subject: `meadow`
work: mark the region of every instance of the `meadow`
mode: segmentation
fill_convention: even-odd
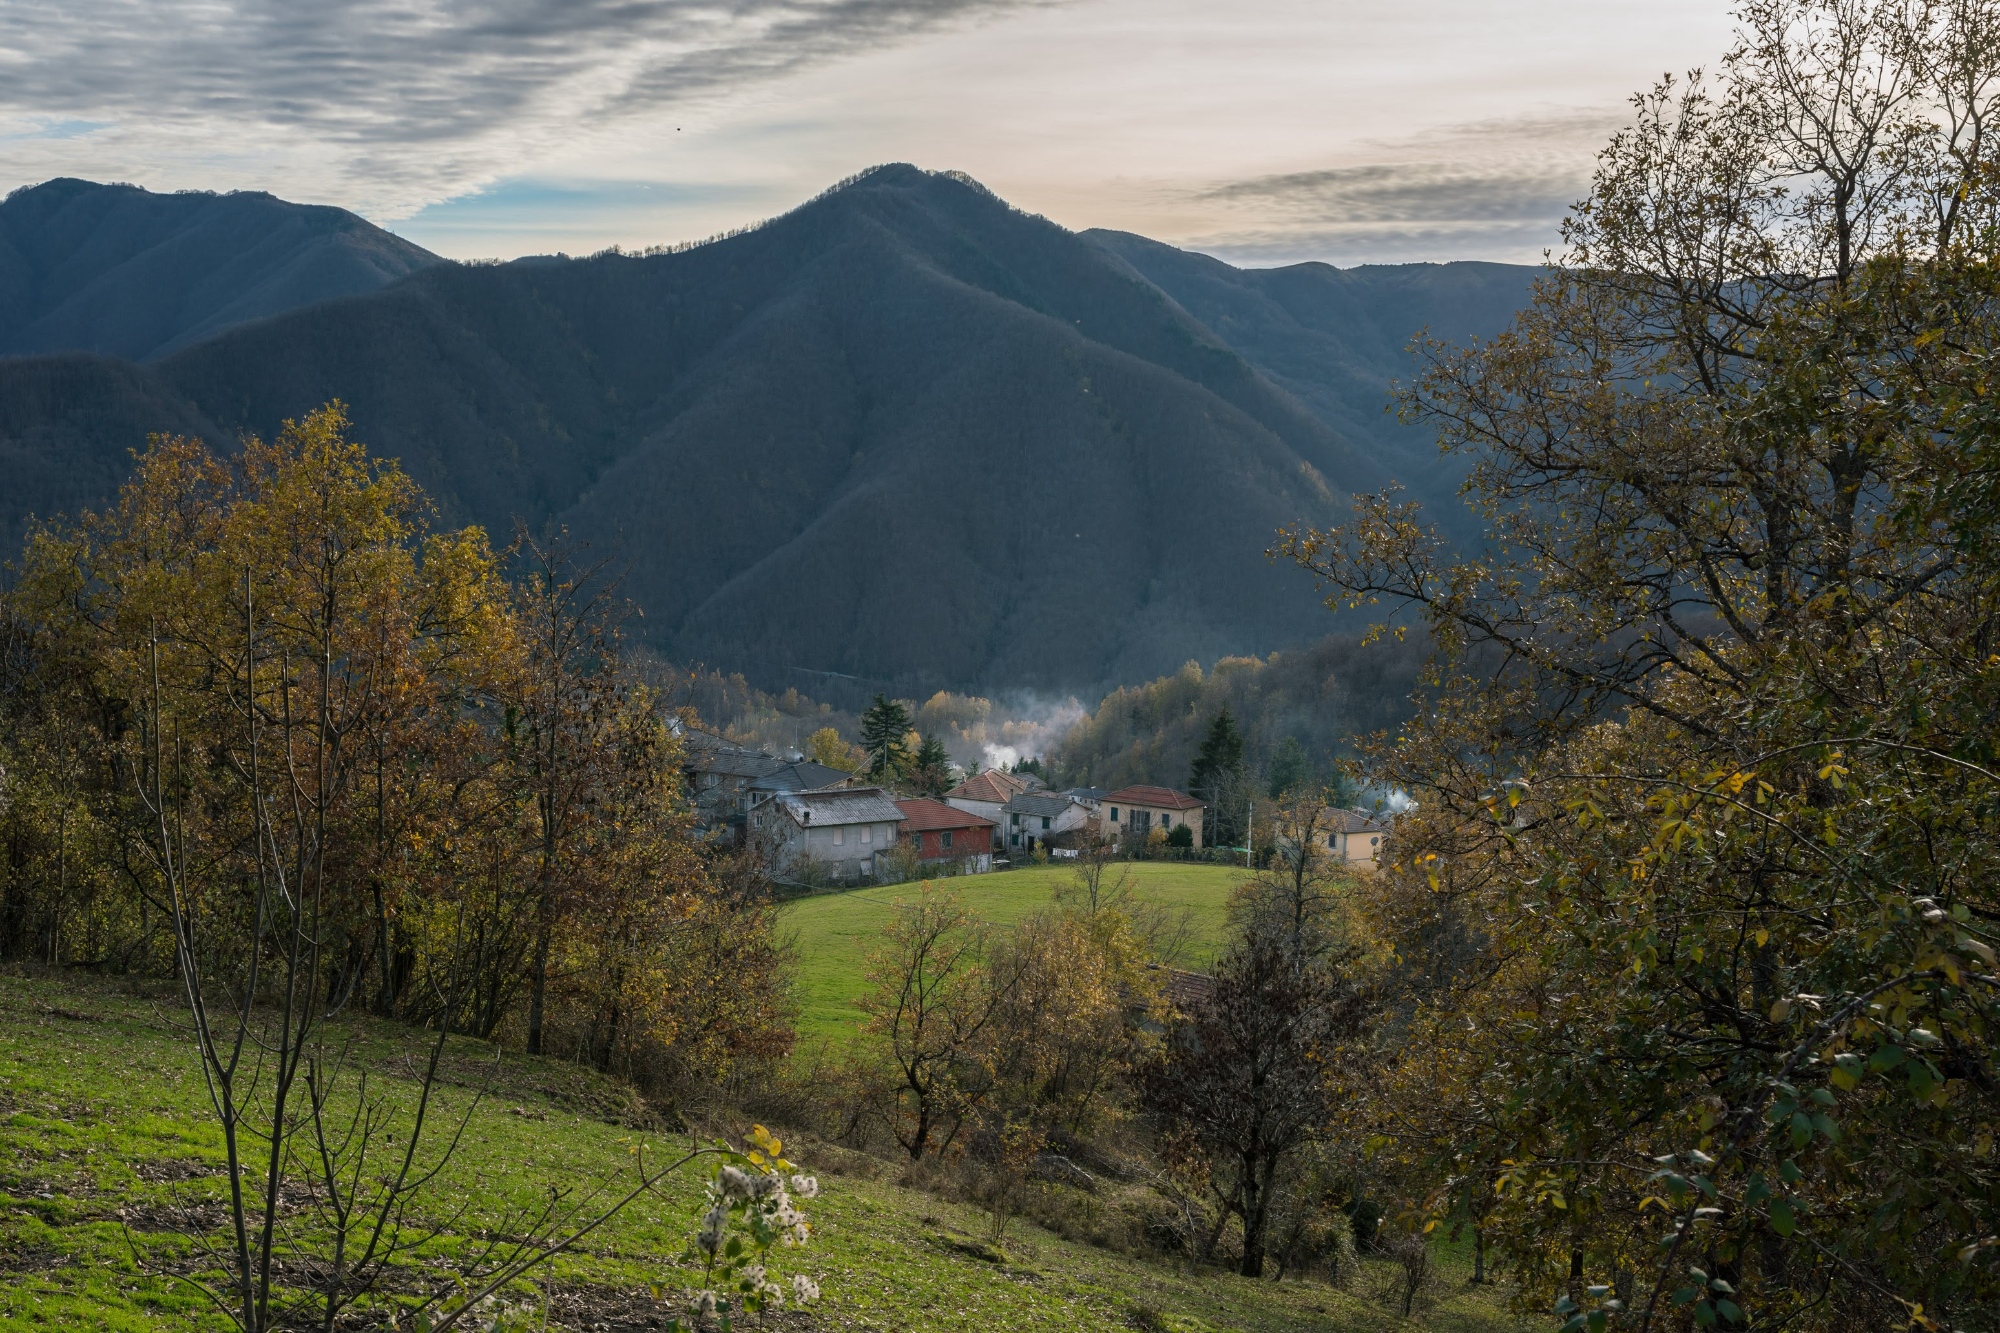
[[[222,1188],[220,1139],[205,1117],[205,1094],[169,988],[66,978],[0,976],[0,1333],[77,1329],[132,1333],[209,1333],[230,1325],[176,1274],[202,1277],[202,1264],[167,1223],[177,1202],[213,1219]],[[776,1315],[767,1326],[793,1330],[1091,1333],[1147,1328],[1192,1333],[1359,1333],[1390,1329],[1507,1333],[1525,1326],[1502,1310],[1499,1290],[1454,1284],[1419,1322],[1403,1321],[1375,1303],[1313,1281],[1264,1281],[1071,1243],[1022,1221],[993,1245],[982,1214],[892,1182],[887,1164],[822,1142],[794,1142],[788,1151],[821,1175],[823,1194],[809,1206],[817,1234],[805,1250],[784,1252],[787,1268],[817,1277],[825,1297],[811,1312]],[[629,1089],[570,1064],[496,1055],[491,1047],[465,1040],[450,1050],[446,1109],[472,1110],[462,1148],[439,1177],[433,1214],[462,1216],[405,1267],[402,1282],[448,1280],[472,1238],[552,1188],[579,1191],[630,1177],[635,1145],[667,1152],[690,1139],[649,1129]],[[686,1283],[680,1257],[699,1210],[699,1182],[690,1175],[630,1209],[585,1245],[544,1272],[528,1297],[547,1306],[551,1328],[625,1330],[660,1328],[669,1313],[648,1291]],[[422,1047],[422,1034],[365,1021],[347,1026],[355,1059],[391,1098],[409,1098],[406,1073]],[[740,1135],[745,1125],[719,1121],[701,1129]]]
[[[855,1003],[869,990],[866,976],[870,958],[879,949],[899,903],[915,898],[920,885],[908,883],[817,895],[792,902],[783,909],[783,929],[792,936],[797,958],[796,993],[801,1007],[797,1031],[804,1042],[844,1046],[858,1036],[864,1017]],[[1226,906],[1233,891],[1249,872],[1224,865],[1139,862],[1111,866],[1106,881],[1128,871],[1134,901],[1187,912],[1192,935],[1178,965],[1199,971],[1211,963],[1226,934]],[[971,913],[987,924],[1006,927],[1052,905],[1055,894],[1075,883],[1073,866],[1051,864],[937,881],[936,887],[960,893]]]

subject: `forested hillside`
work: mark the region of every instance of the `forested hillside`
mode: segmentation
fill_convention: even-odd
[[[0,205],[0,355],[85,350],[141,360],[157,357],[237,325],[330,298],[370,292],[440,259],[340,208],[294,204],[260,192],[157,194],[134,186],[59,179],[13,192]]]
[[[477,521],[503,539],[516,521],[564,524],[614,562],[646,616],[634,633],[671,659],[741,671],[771,688],[801,683],[796,669],[843,672],[921,699],[940,688],[1090,690],[1171,670],[1180,662],[1291,646],[1324,632],[1308,580],[1272,573],[1264,555],[1280,525],[1336,519],[1350,494],[1400,480],[1420,495],[1448,497],[1456,478],[1433,459],[1349,430],[1325,406],[1351,391],[1350,417],[1379,415],[1385,375],[1321,386],[1315,404],[1285,388],[1112,249],[1016,210],[959,176],[882,167],[757,230],[679,253],[431,267],[373,295],[319,304],[175,352],[144,372],[87,357],[0,361],[5,451],[23,479],[0,516],[17,539],[27,513],[68,510],[109,486],[149,430],[188,430],[223,444],[339,397],[372,451],[399,459],[452,522]],[[1456,267],[1424,270],[1437,291],[1401,323],[1383,313],[1401,271],[1370,271],[1375,314],[1348,330],[1372,367],[1393,363],[1424,317],[1455,310],[1453,328],[1488,328],[1500,312],[1482,268],[1458,310]],[[1261,362],[1291,336],[1303,358],[1340,316],[1257,339]]]

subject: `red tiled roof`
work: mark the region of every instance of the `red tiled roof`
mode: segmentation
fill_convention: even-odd
[[[1204,809],[1205,803],[1185,793],[1162,787],[1142,784],[1122,788],[1103,797],[1102,802],[1109,805],[1126,805],[1175,810]]]
[[[926,798],[897,800],[896,805],[903,813],[906,833],[948,829],[993,828],[996,821]]]
[[[1028,782],[1014,775],[995,770],[989,770],[969,778],[947,793],[948,796],[974,801],[1003,804],[1012,796],[1027,789]]]

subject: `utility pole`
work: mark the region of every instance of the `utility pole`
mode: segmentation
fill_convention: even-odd
[[[1246,797],[1246,868],[1251,868],[1253,864],[1254,834],[1254,796]]]

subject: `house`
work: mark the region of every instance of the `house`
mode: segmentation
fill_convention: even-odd
[[[1371,867],[1378,860],[1382,841],[1391,829],[1387,820],[1356,809],[1337,809],[1326,812],[1321,821],[1329,828],[1324,835],[1324,848],[1334,859],[1350,864],[1360,863]]]
[[[901,839],[913,847],[923,861],[958,861],[968,873],[984,873],[991,870],[995,823],[984,816],[962,810],[940,801],[922,798],[896,800],[895,804],[902,813]]]
[[[734,829],[740,837],[750,808],[776,793],[822,789],[852,784],[853,775],[809,761],[795,751],[781,757],[733,743],[711,733],[691,728],[683,729],[683,775],[699,826],[710,829]]]
[[[1002,836],[1008,852],[1027,852],[1086,826],[1092,817],[1089,808],[1065,794],[1023,791],[1014,795],[1002,807]]]
[[[1125,787],[1105,794],[1100,803],[1105,816],[1102,827],[1108,837],[1120,844],[1130,837],[1144,841],[1155,827],[1169,831],[1184,825],[1191,829],[1194,847],[1202,847],[1205,803],[1183,792],[1163,787],[1142,784]]]
[[[802,878],[826,877],[846,882],[874,878],[876,855],[895,845],[903,815],[893,799],[879,787],[860,787],[774,794],[752,807],[748,817],[749,832],[768,852],[770,863]]]
[[[1005,822],[1004,807],[1012,797],[1031,789],[1026,776],[1012,774],[999,770],[989,770],[970,777],[946,793],[943,800],[953,808],[989,819],[995,830],[995,849],[1000,849],[999,830]]]
[[[855,775],[795,756],[789,756],[781,760],[773,760],[771,768],[767,772],[749,779],[744,785],[748,805],[754,805],[768,796],[787,792],[818,791],[852,785]]]

